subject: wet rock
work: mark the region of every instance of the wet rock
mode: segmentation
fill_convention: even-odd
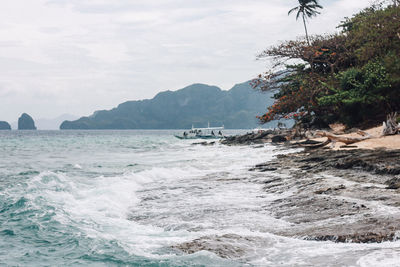
[[[346,189],[347,188],[343,185],[340,185],[340,186],[332,188],[322,189],[318,190],[313,193],[317,194],[325,194],[335,191]]]
[[[327,159],[325,158],[327,157],[315,156],[310,156],[312,157],[308,157],[304,159],[298,160],[298,162],[306,162],[310,163],[317,162],[321,162]]]
[[[275,194],[280,197],[263,205],[263,209],[277,219],[284,221],[291,225],[286,228],[276,231],[272,230],[274,234],[310,240],[341,242],[368,243],[376,243],[396,240],[396,232],[400,231],[400,194],[396,191],[386,189],[400,189],[400,177],[397,173],[400,166],[400,150],[356,150],[338,151],[317,149],[312,151],[305,151],[283,155],[278,155],[276,159],[257,165],[251,169],[264,177],[263,184],[263,190],[268,194]],[[277,168],[267,174],[262,174],[270,168]]]
[[[282,181],[282,179],[280,178],[275,178],[273,179],[264,181],[264,184],[268,184]]]
[[[324,241],[332,241],[338,243],[381,243],[385,241],[395,241],[398,239],[395,232],[383,233],[368,232],[366,233],[362,233],[358,234],[358,233],[353,234],[341,235],[324,235],[312,237],[308,237],[304,238],[307,240]]]
[[[278,169],[274,167],[265,167],[259,170],[261,172],[275,171]]]
[[[354,170],[362,171],[384,175],[396,175],[400,174],[400,150],[395,150],[391,151],[385,150],[375,150],[372,152],[368,150],[345,150],[337,151],[321,149],[318,149],[311,152],[312,153],[306,151],[294,154],[290,154],[285,156],[281,156],[290,162],[289,166],[297,167],[309,170],[312,169],[315,171],[323,171],[331,169]],[[279,160],[282,159],[278,157]]]
[[[200,142],[192,143],[192,145],[197,145],[210,146],[215,145],[216,142],[214,141],[210,142],[204,141],[205,142]]]
[[[203,237],[187,242],[173,246],[173,248],[178,249],[188,254],[192,254],[201,251],[208,251],[214,253],[222,258],[227,258],[232,259],[241,257],[245,254],[245,250],[237,245],[239,243],[243,243],[251,241],[250,239],[234,234],[228,234],[220,236],[207,236]]]
[[[387,181],[386,184],[389,185],[385,188],[390,189],[399,189],[400,187],[400,178],[398,177],[394,177],[396,178],[393,178]]]
[[[265,163],[263,164],[259,164],[254,167],[249,169],[249,171],[254,171],[263,172],[274,171],[278,170],[278,166],[277,168],[276,164],[270,163]]]
[[[281,138],[285,138],[284,143],[286,140],[285,136],[291,133],[290,132],[289,130],[281,129],[283,130],[265,130],[260,132],[254,133],[249,133],[242,135],[231,136],[224,138],[226,139],[221,140],[221,143],[227,145],[244,145],[257,144],[261,144],[272,141],[271,139],[275,137],[276,140],[278,140],[277,138],[280,140],[284,140]],[[280,136],[282,137],[277,137],[275,136]]]
[[[287,141],[286,137],[281,135],[275,135],[277,136],[273,136],[271,140],[273,143],[282,143]]]

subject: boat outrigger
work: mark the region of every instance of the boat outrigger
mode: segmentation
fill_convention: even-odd
[[[176,138],[181,139],[220,139],[224,137],[222,130],[224,130],[224,126],[220,127],[210,127],[209,122],[207,128],[195,128],[194,129],[193,124],[191,129],[183,132],[182,136],[178,135],[174,135]]]

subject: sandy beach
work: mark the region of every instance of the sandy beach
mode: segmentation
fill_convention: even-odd
[[[338,141],[333,149],[337,150],[344,149],[375,149],[382,148],[392,150],[396,149],[400,149],[400,135],[382,136],[382,126],[374,127],[364,131],[370,134],[373,138],[352,144],[350,148],[342,148],[345,144]],[[356,133],[349,134],[343,134],[340,136],[351,137],[361,137]],[[325,141],[327,138],[317,138],[312,140],[321,141]]]

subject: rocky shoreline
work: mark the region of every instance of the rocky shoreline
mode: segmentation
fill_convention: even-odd
[[[289,130],[283,129],[281,130],[268,130],[257,132],[253,132],[241,135],[229,136],[221,140],[221,144],[232,146],[230,145],[250,145],[254,144],[275,143],[282,143],[287,141],[286,137],[292,132]]]
[[[278,155],[275,159],[252,167],[249,171],[259,175],[253,182],[262,184],[266,195],[279,195],[276,199],[266,202],[262,209],[276,219],[283,221],[284,227],[276,230],[271,229],[271,233],[280,236],[305,240],[322,241],[330,241],[340,243],[379,243],[387,241],[395,241],[400,239],[400,150],[374,149],[333,150],[326,148],[304,149],[294,153]],[[207,250],[226,258],[239,258],[244,252],[232,245],[231,239],[246,241],[250,244],[257,241],[250,237],[233,235],[207,236],[188,242],[173,247],[189,254],[203,250]],[[252,133],[225,139],[221,143],[228,145],[253,145],[255,150],[260,144],[271,142],[274,137],[284,135],[284,133],[272,131],[260,133]],[[286,143],[286,145],[280,144],[281,149],[293,148],[293,144]]]
[[[276,217],[295,224],[280,235],[303,238],[309,240],[363,243],[393,241],[399,239],[400,227],[400,150],[343,150],[337,151],[325,149],[319,149],[277,156],[275,160],[255,166],[251,171],[274,173],[273,177],[266,178],[264,190],[269,193],[283,192],[290,189],[293,193],[289,196],[276,200],[267,207]],[[282,175],[276,177],[276,173]]]

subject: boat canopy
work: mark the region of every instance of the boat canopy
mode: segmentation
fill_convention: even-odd
[[[210,127],[206,128],[192,128],[192,130],[222,130],[225,128],[223,127]]]
[[[220,127],[210,127],[210,125],[208,122],[208,127],[206,128],[194,128],[193,124],[192,127],[191,131],[192,130],[203,130],[201,131],[206,130],[224,130],[224,125]]]

